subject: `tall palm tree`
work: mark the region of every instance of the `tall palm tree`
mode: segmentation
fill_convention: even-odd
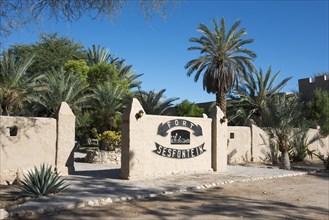
[[[112,59],[112,56],[108,48],[101,47],[100,45],[97,46],[97,50],[95,45],[92,45],[92,49],[88,48],[87,55],[86,59],[87,61],[88,66],[91,66],[99,64],[104,62],[107,63]]]
[[[238,86],[237,94],[239,97],[239,105],[241,105],[246,113],[246,121],[251,118],[255,119],[257,124],[261,125],[261,120],[260,122],[262,112],[266,105],[266,102],[276,94],[281,91],[281,90],[287,83],[292,77],[288,77],[282,80],[282,81],[275,85],[275,81],[279,75],[280,71],[271,76],[272,70],[270,66],[265,74],[260,67],[260,71],[249,72],[245,73],[243,77],[243,83]]]
[[[190,42],[199,44],[195,46],[188,48],[188,50],[199,50],[201,55],[199,58],[190,61],[184,66],[188,70],[187,75],[190,76],[195,72],[194,81],[197,82],[201,74],[203,74],[203,89],[210,93],[216,94],[216,105],[220,107],[225,114],[226,112],[226,94],[231,91],[234,86],[238,83],[239,76],[247,70],[253,70],[252,58],[256,58],[256,54],[250,50],[242,47],[253,42],[253,39],[249,39],[243,40],[242,37],[247,34],[246,29],[239,29],[240,21],[235,22],[228,32],[226,32],[226,27],[224,19],[221,17],[220,28],[215,19],[213,19],[214,31],[210,30],[206,25],[200,24],[198,29],[203,35],[199,38],[190,38]]]
[[[26,71],[33,62],[33,55],[22,59],[14,56],[8,51],[4,51],[1,56],[0,63],[0,102],[3,115],[9,116],[11,111],[13,107],[17,107],[22,108],[24,101],[28,101],[31,100],[31,94],[36,90],[35,82],[36,78],[29,77],[25,74]]]
[[[161,91],[157,92],[153,90],[154,91],[145,92],[147,91],[141,91],[141,90],[136,93],[136,97],[139,101],[144,109],[146,113],[151,114],[157,115],[161,115],[166,114],[166,112],[169,108],[173,106],[173,102],[179,99],[180,98],[170,98],[166,99],[164,95],[166,89],[162,89]]]
[[[43,113],[47,116],[52,117],[56,117],[62,102],[67,102],[71,109],[74,111],[80,110],[82,106],[86,106],[87,101],[90,99],[90,95],[85,94],[86,85],[79,79],[73,74],[63,72],[64,71],[62,67],[59,71],[54,69],[48,72],[44,78],[40,80],[40,84],[44,86],[44,91],[39,94],[34,98],[35,106],[36,110]]]

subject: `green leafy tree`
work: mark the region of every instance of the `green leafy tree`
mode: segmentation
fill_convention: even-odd
[[[52,69],[54,70],[49,71],[43,79],[41,79],[39,83],[44,86],[44,91],[39,94],[34,100],[35,105],[34,108],[39,115],[51,117],[56,117],[62,102],[66,102],[74,112],[79,112],[82,107],[86,107],[87,103],[90,99],[90,95],[85,94],[86,87],[82,81],[72,74],[65,73],[63,69],[58,70]]]
[[[135,95],[135,96],[139,101],[147,114],[161,115],[166,114],[169,108],[173,106],[173,102],[179,99],[180,98],[168,98],[167,100],[163,93],[167,90],[163,89],[158,92],[154,91],[155,90],[151,91],[148,92],[139,90]]]
[[[298,97],[296,96],[277,95],[268,100],[266,106],[263,110],[262,115],[265,129],[269,135],[275,142],[278,148],[281,153],[281,167],[285,169],[291,169],[289,155],[289,143],[293,136],[293,131],[297,129],[302,127],[305,121],[303,120],[301,106]]]
[[[201,56],[188,62],[184,67],[188,70],[187,75],[190,76],[195,72],[194,81],[197,82],[201,74],[203,74],[203,89],[207,91],[207,93],[212,93],[216,94],[216,105],[220,107],[226,115],[226,94],[231,91],[234,86],[238,84],[239,76],[246,72],[248,68],[249,71],[255,70],[254,69],[251,59],[256,57],[255,53],[248,49],[244,48],[244,46],[253,42],[253,39],[242,39],[242,37],[246,35],[246,28],[239,29],[240,21],[235,22],[233,26],[226,32],[226,25],[224,19],[222,18],[219,26],[214,18],[213,21],[214,31],[210,30],[206,25],[200,24],[198,29],[203,35],[199,38],[190,38],[190,42],[198,44],[197,46],[193,46],[187,49],[190,50],[196,50],[200,51]]]
[[[270,99],[282,89],[292,77],[287,77],[277,84],[274,83],[281,72],[277,72],[273,76],[271,67],[269,67],[265,74],[260,67],[260,71],[249,72],[244,74],[242,83],[238,87],[237,93],[239,101],[238,105],[242,107],[242,111],[246,112],[242,114],[246,117],[244,118],[245,124],[249,119],[253,119],[259,125],[261,125],[261,118],[262,112],[265,107],[268,100]]]
[[[314,122],[320,126],[320,131],[323,136],[325,136],[329,135],[329,92],[324,90],[316,89],[314,93],[314,97],[312,100],[307,103],[308,115],[309,119]]]
[[[52,69],[60,70],[65,64],[69,60],[80,59],[84,59],[83,47],[80,43],[76,43],[72,40],[65,37],[59,37],[57,33],[51,34],[42,34],[39,36],[39,40],[36,44],[22,45],[16,45],[11,49],[16,56],[20,57],[24,57],[34,55],[34,63],[29,67],[28,72],[31,75],[43,74]]]
[[[112,78],[115,78],[117,75],[120,80],[128,81],[127,82],[129,86],[129,89],[140,87],[141,83],[142,82],[136,79],[144,74],[135,74],[132,69],[132,65],[126,65],[124,59],[120,59],[116,58],[112,55],[110,53],[109,49],[99,46],[96,49],[96,45],[92,45],[92,49],[88,48],[87,56],[86,58],[88,66],[95,68],[98,66],[98,69],[104,68],[106,65],[108,69],[113,68],[107,72],[112,72]],[[91,79],[96,78],[100,78],[105,79],[106,71],[95,70],[96,73],[91,72],[95,74],[89,78]],[[115,66],[116,70],[113,70]],[[111,66],[107,66],[107,64],[110,65]]]
[[[88,76],[89,68],[85,60],[69,60],[65,63],[64,68],[65,73],[69,73],[73,74],[83,82],[87,86],[89,86],[88,80],[87,82]]]
[[[90,84],[90,88],[95,88],[99,85],[105,84],[105,83],[109,82],[113,85],[118,85],[126,93],[128,93],[130,88],[129,89],[129,84],[127,80],[123,79],[120,79],[119,75],[119,71],[116,67],[114,63],[112,64],[108,64],[104,62],[101,63],[96,65],[94,65],[89,68],[88,77],[88,81]]]
[[[199,107],[194,103],[189,102],[188,100],[185,100],[176,106],[176,114],[179,116],[197,117],[201,117],[203,112],[204,112],[204,109]]]
[[[0,63],[0,102],[1,106],[2,114],[9,116],[14,107],[22,108],[25,101],[29,101],[33,98],[33,94],[37,89],[36,83],[36,78],[29,77],[25,74],[27,70],[33,62],[33,57],[20,58],[15,56],[9,51],[4,51],[1,56]]]

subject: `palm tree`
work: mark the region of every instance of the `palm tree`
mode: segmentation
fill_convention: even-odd
[[[164,95],[166,89],[162,89],[161,91],[157,92],[153,90],[148,92],[139,90],[136,94],[136,97],[139,101],[144,109],[146,113],[151,114],[157,115],[161,115],[165,114],[168,109],[173,106],[173,102],[179,99],[180,98],[172,98],[166,99]]]
[[[114,124],[116,116],[120,115],[123,107],[123,99],[125,94],[122,88],[118,85],[114,85],[109,82],[104,83],[106,84],[97,85],[93,90],[93,100],[92,104],[94,109],[96,110],[95,113],[94,118],[97,124],[98,130],[101,133],[106,130],[113,130],[116,126]]]
[[[278,76],[279,76],[280,72],[278,72],[271,77],[272,70],[270,66],[264,75],[264,73],[261,68],[257,71],[245,73],[243,77],[243,83],[238,87],[237,94],[239,97],[239,105],[242,106],[246,116],[245,121],[251,118],[255,119],[257,124],[261,123],[260,118],[261,120],[262,110],[265,108],[267,100],[269,100],[283,88],[292,77],[288,77],[284,79],[276,85],[274,83]]]
[[[200,24],[198,29],[203,35],[199,38],[190,38],[190,42],[196,43],[200,45],[188,48],[188,50],[199,50],[202,55],[199,58],[189,61],[184,68],[188,69],[187,75],[190,76],[195,72],[194,81],[197,82],[201,74],[203,74],[203,89],[207,91],[207,93],[212,93],[216,94],[216,105],[220,107],[226,115],[226,94],[231,91],[234,86],[238,84],[238,79],[241,74],[246,72],[247,69],[251,71],[254,69],[251,59],[256,57],[255,53],[248,49],[243,48],[244,45],[252,43],[254,39],[249,39],[243,40],[242,37],[247,34],[245,29],[239,29],[240,21],[235,22],[227,34],[224,20],[222,17],[220,27],[219,27],[215,19],[213,19],[214,31],[211,31],[205,24]]]
[[[114,62],[116,66],[119,71],[119,78],[123,80],[127,80],[129,85],[130,90],[131,89],[140,87],[142,82],[139,80],[136,79],[140,77],[145,74],[135,74],[133,70],[132,69],[132,65],[126,65],[124,59],[121,60],[117,61],[115,60]]]
[[[289,154],[293,161],[303,161],[306,156],[308,156],[311,158],[313,157],[315,150],[310,150],[309,147],[312,143],[318,142],[322,145],[324,144],[321,139],[322,136],[318,133],[311,138],[309,139],[307,132],[309,128],[308,126],[303,127],[294,130],[292,138],[290,142],[289,143]]]
[[[47,116],[52,117],[56,117],[62,102],[67,102],[71,109],[74,111],[80,110],[82,106],[86,106],[87,101],[89,100],[90,96],[85,93],[86,85],[78,78],[73,74],[65,73],[62,67],[60,70],[55,70],[49,71],[43,79],[39,83],[44,86],[44,90],[39,96],[34,98],[35,106],[36,110],[43,113]]]
[[[286,169],[290,169],[289,150],[289,143],[294,135],[297,134],[292,132],[297,128],[303,127],[302,123],[306,122],[302,118],[302,112],[300,108],[300,103],[298,99],[295,95],[291,96],[282,95],[278,95],[272,97],[267,103],[266,107],[263,109],[262,116],[264,124],[264,127],[270,138],[274,140],[278,147],[280,151],[282,156],[281,163],[282,168]]]
[[[13,107],[17,107],[22,108],[24,101],[28,101],[31,100],[31,94],[36,90],[35,82],[36,78],[29,77],[25,74],[26,71],[33,62],[33,56],[31,56],[21,59],[12,55],[9,51],[4,51],[1,58],[0,63],[0,102],[3,115],[9,116],[11,111]]]
[[[95,45],[92,45],[92,49],[88,48],[87,55],[86,59],[87,61],[88,66],[91,66],[99,64],[104,62],[107,63],[112,59],[112,55],[110,53],[108,48],[100,47],[102,46],[98,45],[97,50]]]

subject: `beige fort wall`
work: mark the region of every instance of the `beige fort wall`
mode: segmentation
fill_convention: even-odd
[[[228,144],[227,157],[228,163],[241,163],[250,161],[251,153],[251,131],[249,127],[235,126],[228,126]]]
[[[224,116],[223,112],[217,107],[210,117],[199,118],[168,116],[158,116],[146,114],[137,99],[133,99],[123,115],[122,128],[122,141],[121,174],[123,178],[129,179],[168,175],[179,173],[199,172],[211,170],[221,172],[225,172],[227,168],[227,163],[238,164],[249,162],[272,162],[273,149],[269,145],[269,138],[266,132],[252,123],[249,127],[237,126],[227,126],[227,122],[223,120]],[[179,129],[191,132],[190,144],[177,145],[170,142],[171,132]],[[329,136],[310,145],[310,149],[322,154],[327,154],[329,151]],[[179,158],[173,156],[172,150],[177,149],[175,156],[177,155],[178,150],[188,150],[203,145],[202,154],[188,158],[180,155]],[[192,123],[202,128],[203,136],[195,136],[189,127],[182,125],[183,121]],[[309,139],[318,134],[318,130],[311,128],[308,132]],[[159,135],[159,130],[162,126],[166,127],[167,135]],[[143,115],[138,116],[138,112],[143,112]],[[174,126],[176,120],[178,126]]]
[[[315,150],[316,152],[321,154],[324,155],[329,154],[329,135],[326,137],[322,137],[320,141],[317,141],[309,145],[309,149],[311,150]],[[318,135],[318,132],[320,132],[316,129],[309,129],[307,133],[308,139],[308,141],[312,139],[314,136]]]
[[[249,162],[270,162],[273,154],[268,142],[269,138],[267,134],[263,129],[256,126],[252,124],[250,127],[244,126],[228,126],[228,162],[232,164],[239,164]],[[315,150],[315,152],[320,154],[325,155],[329,153],[329,135],[313,143],[308,146],[310,150]],[[316,129],[309,129],[307,133],[308,140],[310,140],[320,132]],[[316,160],[316,157],[312,158]]]
[[[214,116],[217,120],[213,120],[210,118],[199,118],[149,115],[145,114],[139,118],[135,116],[140,112],[145,110],[136,99],[133,99],[131,103],[127,108],[123,115],[122,132],[122,148],[121,167],[122,177],[128,179],[139,178],[153,176],[161,176],[179,173],[198,172],[214,170],[219,171],[226,171],[226,136],[225,132],[227,127],[226,123],[219,124],[219,119],[221,112],[214,112]],[[172,144],[170,141],[171,135],[175,135],[176,130],[183,130],[190,133],[190,144]],[[202,129],[202,135],[196,135],[195,131],[190,128],[196,128],[197,127]],[[222,138],[217,142],[213,140],[218,138],[217,133],[213,133],[214,130],[219,130]],[[224,146],[220,150],[221,143],[224,139]],[[165,129],[163,135],[161,135],[161,127]],[[222,127],[226,128],[221,132]],[[216,143],[216,148],[213,147]]]
[[[52,118],[26,117],[20,117],[0,116],[0,183],[4,183],[6,181],[12,182],[16,177],[16,173],[24,173],[35,166],[39,167],[43,163],[51,165],[54,167],[57,165],[57,169],[62,175],[66,175],[70,172],[74,170],[73,163],[73,156],[71,153],[74,147],[75,139],[75,117],[68,105],[66,103],[62,103],[57,120]],[[58,141],[58,145],[56,145],[56,137]]]
[[[210,118],[197,118],[166,116],[158,116],[145,114],[137,120],[136,114],[143,109],[138,100],[134,99],[123,114],[122,135],[122,177],[127,179],[152,176],[160,176],[178,173],[199,172],[211,170],[221,172],[225,172],[227,168],[227,162],[232,163],[259,162],[270,161],[272,153],[268,143],[268,134],[263,130],[253,124],[249,127],[227,126],[227,122],[223,119],[224,113],[217,107]],[[4,183],[6,180],[10,182],[14,180],[17,172],[23,172],[44,163],[54,166],[64,175],[74,172],[73,151],[75,135],[75,117],[67,103],[62,103],[57,119],[48,118],[0,116],[0,183]],[[190,144],[174,145],[170,143],[170,133],[173,128],[168,129],[168,135],[158,135],[159,125],[171,122],[173,126],[176,120],[190,122],[202,128],[202,136],[193,135],[193,130],[186,125],[177,126],[174,128],[191,132]],[[309,145],[310,149],[322,154],[327,154],[329,150],[329,136]],[[190,158],[172,158],[173,152],[168,152],[168,148],[186,150],[194,149],[193,153],[189,150]],[[308,134],[309,140],[319,132],[315,129],[309,129]],[[160,150],[156,146],[162,146],[160,155],[155,152]],[[201,146],[201,151],[195,148]]]

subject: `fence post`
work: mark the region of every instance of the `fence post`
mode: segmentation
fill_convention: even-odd
[[[225,116],[224,114],[218,106],[215,107],[211,115],[212,117],[212,169],[217,172],[223,172],[227,171],[227,119],[223,117]]]
[[[137,99],[133,98],[131,102],[128,105],[123,113],[122,118],[122,129],[121,164],[121,178],[128,179],[135,176],[142,176],[144,171],[143,164],[143,158],[138,158],[137,151],[141,152],[144,149],[140,147],[144,141],[144,132],[143,121],[145,120],[146,114],[143,108]],[[143,112],[143,117],[139,118],[135,115],[139,112]]]
[[[74,172],[74,158],[73,151],[75,143],[75,116],[69,106],[66,102],[62,102],[60,109],[58,113],[57,122],[57,137],[55,162],[57,171],[61,173],[62,175],[66,175]]]

